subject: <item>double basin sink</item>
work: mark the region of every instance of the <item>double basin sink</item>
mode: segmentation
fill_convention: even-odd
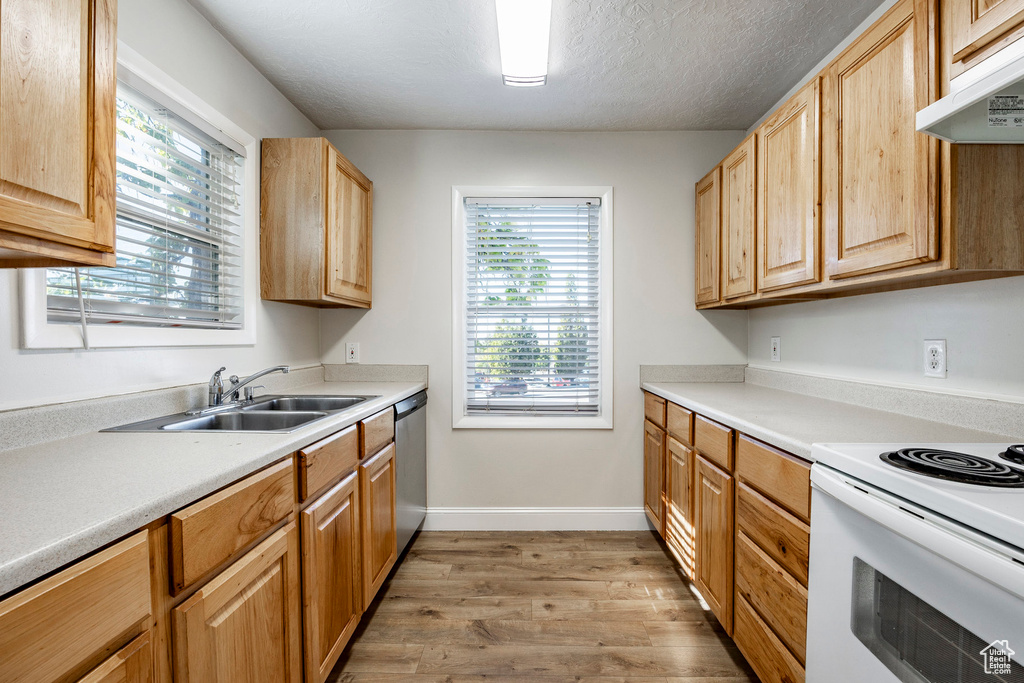
[[[177,414],[116,427],[102,431],[148,432],[173,431],[196,431],[271,432],[284,433],[292,431],[318,420],[340,413],[376,396],[264,396],[250,401],[181,414]]]

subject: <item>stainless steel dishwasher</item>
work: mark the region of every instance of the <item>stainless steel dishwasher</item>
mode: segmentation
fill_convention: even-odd
[[[422,391],[395,405],[397,516],[397,537],[398,555],[402,553],[417,530],[422,526],[426,511],[426,415],[427,391]]]

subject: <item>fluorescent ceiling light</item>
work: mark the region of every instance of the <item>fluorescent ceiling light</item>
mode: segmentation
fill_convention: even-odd
[[[513,86],[538,86],[546,84],[551,16],[551,0],[495,0],[497,17],[503,84]]]

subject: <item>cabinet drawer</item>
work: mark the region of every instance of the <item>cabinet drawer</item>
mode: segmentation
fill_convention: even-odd
[[[710,460],[731,473],[733,469],[733,430],[697,414],[695,418],[694,431],[694,446],[702,454]]]
[[[373,455],[394,439],[394,409],[390,407],[360,422],[361,458],[366,458]]]
[[[780,565],[773,560],[741,531],[736,535],[736,593],[752,606],[802,664],[805,660],[807,609],[807,590]]]
[[[352,425],[298,452],[299,501],[304,501],[355,468],[359,459],[359,442],[357,425]]]
[[[254,474],[170,516],[172,593],[176,595],[268,532],[285,519],[294,506],[295,485],[293,462],[289,459]]]
[[[805,679],[805,670],[764,622],[759,617],[744,598],[738,596],[735,609],[735,625],[733,638],[740,650],[757,674],[762,683],[803,683]]]
[[[645,418],[663,429],[666,425],[666,400],[651,393],[644,392],[644,402]]]
[[[693,441],[693,424],[694,414],[690,411],[669,401],[667,404],[667,431],[680,442],[688,446],[692,445]]]
[[[736,513],[737,527],[745,533],[763,550],[806,587],[808,579],[809,539],[809,526],[798,519],[776,504],[749,487],[746,483],[740,482],[737,488]]]
[[[753,487],[792,512],[805,522],[809,521],[810,507],[810,465],[804,461],[742,435],[738,440],[736,474]]]
[[[79,680],[78,683],[150,683],[153,679],[153,658],[150,632],[146,631],[112,656],[101,665]]]
[[[98,664],[140,631],[132,629],[150,616],[151,608],[148,532],[142,531],[117,544],[81,561],[0,603],[0,680],[35,682],[62,680],[81,675]]]

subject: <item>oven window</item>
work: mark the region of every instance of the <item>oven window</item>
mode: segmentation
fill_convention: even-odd
[[[986,642],[860,559],[854,557],[853,611],[852,630],[859,640],[902,681],[909,683],[1024,683],[1024,668],[1014,656],[1011,647],[1024,648],[1024,643]]]

